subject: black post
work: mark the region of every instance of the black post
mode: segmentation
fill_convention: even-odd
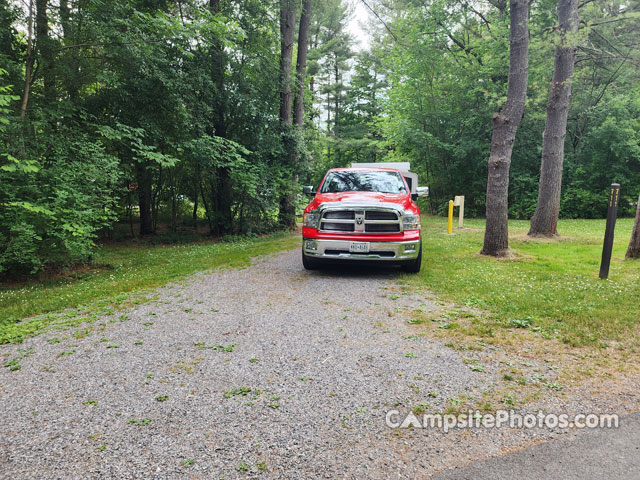
[[[609,204],[603,248],[601,264],[599,277],[603,280],[608,278],[614,238],[614,233],[620,194],[620,184],[612,184],[610,192]]]

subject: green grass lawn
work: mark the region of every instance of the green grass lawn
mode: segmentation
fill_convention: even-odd
[[[135,245],[105,245],[100,248],[95,263],[104,267],[43,282],[32,282],[17,286],[0,285],[0,343],[18,341],[26,335],[41,331],[49,321],[16,323],[24,318],[88,305],[99,302],[103,305],[124,300],[129,294],[148,290],[198,271],[221,267],[227,268],[247,265],[252,257],[272,253],[299,245],[299,236],[291,234],[277,234],[251,240],[243,240],[229,243],[209,241],[165,246]]]
[[[530,239],[526,236],[529,225],[528,221],[510,221],[510,246],[517,254],[512,260],[499,260],[479,255],[483,242],[484,220],[466,220],[464,230],[454,229],[454,235],[446,235],[446,218],[423,217],[423,270],[417,275],[404,277],[411,288],[426,287],[446,300],[487,311],[498,326],[528,326],[572,345],[595,345],[608,340],[623,340],[634,334],[640,318],[640,260],[623,260],[631,233],[632,219],[618,219],[609,280],[603,281],[598,278],[605,224],[605,220],[562,220],[559,224],[560,239],[549,241]]]

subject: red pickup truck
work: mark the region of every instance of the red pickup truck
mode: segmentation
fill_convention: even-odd
[[[316,193],[311,186],[305,187],[305,194],[313,195],[313,199],[304,210],[302,237],[302,261],[305,269],[314,269],[325,263],[348,260],[389,262],[401,265],[405,271],[415,273],[420,272],[422,253],[420,214],[419,208],[414,202],[419,194],[413,192],[406,178],[415,179],[394,168],[333,168],[328,171]]]

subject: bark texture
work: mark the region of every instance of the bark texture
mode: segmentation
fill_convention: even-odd
[[[286,156],[290,163],[295,154],[296,144],[292,130],[292,110],[293,94],[291,86],[291,74],[295,29],[296,12],[295,7],[297,3],[293,0],[280,0],[280,23],[281,45],[280,68],[280,121],[283,133],[282,137]],[[281,226],[288,229],[295,228],[295,196],[291,185],[281,195],[279,203],[279,214],[278,219]],[[295,169],[291,166],[292,174]]]
[[[626,259],[636,258],[640,258],[640,198],[639,196],[635,220],[633,228],[632,233],[631,239],[626,254]]]
[[[557,235],[557,226],[560,208],[564,149],[568,114],[571,91],[571,79],[573,74],[577,50],[575,37],[578,29],[578,0],[558,0],[559,42],[555,50],[554,70],[549,95],[545,128],[543,135],[542,154],[537,207],[534,215],[531,220],[529,235],[537,235],[552,236]]]
[[[516,134],[524,112],[528,79],[529,23],[529,0],[510,0],[510,58],[507,100],[501,111],[493,115],[493,128],[488,169],[488,178],[486,200],[486,227],[482,254],[496,256],[505,255],[508,251],[508,193],[511,156]]]
[[[286,125],[290,125],[292,121],[292,102],[291,73],[294,41],[296,13],[294,0],[280,0],[280,28],[281,40],[280,73],[280,121]]]
[[[304,110],[305,84],[307,62],[308,44],[309,31],[311,15],[311,0],[305,0],[301,16],[298,37],[298,47],[296,69],[296,84],[297,90],[294,102],[294,124],[299,128],[303,126]]]

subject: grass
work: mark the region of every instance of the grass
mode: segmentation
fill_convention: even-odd
[[[529,223],[525,221],[510,221],[510,247],[516,252],[512,259],[502,260],[478,255],[483,243],[484,220],[466,220],[464,230],[454,230],[454,235],[446,235],[446,218],[423,217],[423,260],[422,271],[417,275],[407,275],[404,279],[409,288],[425,288],[434,292],[442,299],[489,313],[491,320],[483,325],[486,335],[491,335],[491,328],[530,329],[558,339],[570,345],[599,345],[603,342],[627,339],[639,323],[638,308],[640,304],[640,261],[625,260],[624,256],[631,233],[633,219],[618,219],[609,280],[598,279],[605,224],[605,220],[561,220],[558,229],[562,237],[551,240],[528,239],[527,234]],[[409,323],[420,323],[420,319],[410,319]],[[455,329],[455,322],[443,324]]]
[[[122,302],[130,294],[147,291],[196,272],[216,268],[233,268],[247,265],[253,257],[273,253],[300,245],[298,235],[281,233],[254,239],[239,240],[232,242],[220,242],[208,241],[196,243],[162,246],[138,245],[105,245],[99,249],[95,263],[103,267],[89,270],[80,275],[54,278],[44,282],[34,281],[19,285],[0,285],[0,343],[19,341],[26,336],[40,332],[46,326],[46,322],[36,328],[28,322],[17,323],[25,318],[93,304],[99,302],[103,304]]]

